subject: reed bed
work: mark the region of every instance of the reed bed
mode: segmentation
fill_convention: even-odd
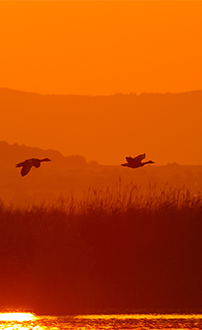
[[[179,211],[185,209],[200,209],[202,205],[202,197],[200,191],[197,194],[192,192],[184,186],[181,188],[171,187],[167,183],[163,189],[157,189],[155,185],[149,185],[145,191],[141,191],[141,187],[131,183],[122,189],[121,185],[115,190],[108,188],[95,188],[89,187],[89,189],[83,193],[83,199],[75,199],[73,194],[67,197],[60,195],[56,201],[50,204],[45,201],[41,203],[28,203],[23,206],[5,205],[1,199],[0,204],[0,210],[6,210],[7,214],[10,212],[14,212],[23,214],[26,213],[31,213],[35,214],[37,212],[41,213],[56,214],[67,215],[72,214],[83,215],[93,210],[102,211],[106,212],[108,214],[118,213],[122,214],[131,210],[143,212],[163,212],[167,209],[173,208],[173,210]]]
[[[3,200],[0,200],[0,216],[18,215],[21,216],[33,214],[39,214],[67,216],[71,214],[78,215],[78,216],[85,215],[89,212],[97,210],[99,212],[106,212],[108,215],[116,213],[124,214],[125,212],[132,211],[136,212],[137,211],[146,213],[151,212],[161,213],[171,209],[178,211],[190,209],[200,210],[202,203],[202,197],[200,192],[196,193],[193,193],[184,186],[181,188],[170,187],[167,183],[163,189],[157,189],[155,185],[148,185],[146,191],[141,192],[141,187],[132,183],[122,189],[120,185],[115,191],[109,188],[95,188],[89,187],[89,189],[83,193],[83,199],[75,199],[73,194],[67,197],[60,195],[55,202],[49,203],[45,201],[40,203],[27,203],[22,206],[16,206],[13,204],[5,204]]]
[[[30,204],[19,208],[12,204],[8,205],[0,200],[0,255],[1,261],[0,288],[1,296],[0,307],[4,308],[12,306],[16,307],[27,306],[39,313],[59,314],[82,313],[90,310],[94,312],[102,311],[130,311],[141,308],[202,308],[202,301],[200,295],[202,287],[202,268],[201,263],[202,239],[202,199],[200,193],[194,195],[184,187],[180,189],[172,188],[167,184],[164,189],[158,191],[155,186],[149,185],[146,191],[142,192],[141,187],[131,184],[123,189],[120,183],[117,190],[89,188],[84,194],[82,199],[76,200],[73,195],[66,198],[61,195],[55,203]]]

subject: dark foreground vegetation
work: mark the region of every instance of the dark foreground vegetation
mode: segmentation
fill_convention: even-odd
[[[154,310],[197,310],[202,308],[202,199],[199,194],[191,196],[190,192],[185,189],[179,190],[167,187],[158,193],[155,188],[149,187],[144,197],[136,186],[131,185],[123,191],[97,190],[89,189],[81,201],[76,201],[72,196],[68,199],[61,198],[54,204],[30,205],[20,209],[10,205],[0,204],[0,256],[1,260],[0,283],[0,308],[15,307],[13,308],[27,307],[40,314],[56,314],[114,312],[131,312],[139,310],[149,311]]]

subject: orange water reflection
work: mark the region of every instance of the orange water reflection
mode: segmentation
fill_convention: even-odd
[[[111,330],[118,330],[129,329],[127,330],[142,329],[152,330],[161,329],[169,329],[182,330],[186,329],[197,330],[202,329],[202,314],[132,314],[124,315],[126,314],[103,315],[88,315],[66,316],[37,316],[31,313],[0,313],[0,329],[15,330],[82,330]]]
[[[0,329],[15,330],[34,330],[41,329],[38,327],[33,327],[33,320],[35,319],[35,315],[31,313],[25,312],[6,312],[4,313],[0,313]]]
[[[8,313],[0,313],[0,321],[15,321],[20,322],[29,321],[33,320],[35,316],[33,316],[35,315],[31,313],[15,312],[12,312]]]
[[[111,314],[107,315],[103,314],[96,315],[90,314],[92,315],[82,315],[76,316],[76,318],[85,319],[110,319],[135,319],[133,320],[142,319],[152,320],[159,319],[168,319],[166,320],[173,319],[202,319],[202,314]]]

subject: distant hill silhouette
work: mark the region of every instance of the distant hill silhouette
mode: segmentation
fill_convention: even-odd
[[[0,98],[2,113],[0,125],[1,138],[11,143],[17,142],[21,144],[25,143],[32,146],[38,146],[43,149],[53,148],[60,151],[65,155],[85,155],[87,161],[95,160],[102,164],[110,164],[115,165],[123,162],[125,156],[132,156],[145,152],[149,158],[154,159],[156,163],[161,165],[175,162],[188,165],[202,165],[202,155],[199,151],[201,147],[201,116],[202,90],[176,94],[169,93],[165,94],[154,94],[144,93],[139,95],[133,94],[128,95],[118,94],[110,96],[49,95],[43,95],[0,88]]]
[[[62,155],[59,151],[50,149],[48,150],[44,150],[40,148],[36,147],[30,147],[25,145],[21,145],[21,146],[16,143],[12,145],[10,145],[6,142],[4,141],[0,141],[0,155],[1,153],[0,162],[0,167],[3,166],[8,166],[8,167],[12,166],[17,162],[19,162],[29,158],[40,158],[48,157],[52,159],[55,163],[55,167],[72,167],[70,166],[78,167],[82,167],[86,165],[87,165],[86,161],[84,157],[79,155],[66,156],[66,157]]]

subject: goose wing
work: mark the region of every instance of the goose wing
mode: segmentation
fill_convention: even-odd
[[[131,157],[126,157],[126,159],[129,164],[139,163],[147,156],[145,154],[141,154],[133,158]]]
[[[129,164],[133,162],[134,159],[131,157],[126,157],[126,160]]]
[[[25,162],[24,163],[21,170],[21,176],[25,176],[28,172],[29,173],[30,170],[33,165],[32,162],[27,161]]]
[[[144,158],[145,160],[146,154],[145,153],[143,154],[141,154],[133,158],[134,161],[139,162],[141,162]]]

